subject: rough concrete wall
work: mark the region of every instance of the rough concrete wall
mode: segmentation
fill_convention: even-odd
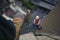
[[[43,28],[43,32],[47,32],[48,33],[60,35],[60,3],[58,3],[56,7],[47,15],[42,24]]]

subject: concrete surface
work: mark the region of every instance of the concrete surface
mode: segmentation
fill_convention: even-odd
[[[33,34],[34,33],[26,33],[28,34],[20,35],[19,40],[37,40]]]
[[[46,36],[37,36],[37,40],[55,40]]]
[[[37,36],[33,36],[35,35],[31,32],[32,33],[28,33],[26,34],[20,35],[19,40],[60,40],[60,36],[52,35],[48,34],[50,35],[43,34],[45,35]]]

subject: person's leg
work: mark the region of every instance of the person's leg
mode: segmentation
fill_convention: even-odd
[[[37,25],[34,25],[33,34],[36,35]]]

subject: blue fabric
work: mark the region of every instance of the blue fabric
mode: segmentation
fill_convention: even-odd
[[[33,31],[37,31],[35,30],[39,28],[39,25],[37,25],[33,24],[32,27]]]
[[[16,34],[15,27],[12,21],[8,20],[7,20],[3,17],[0,15],[0,40],[13,40]]]
[[[13,36],[14,35],[15,37],[15,32],[16,34],[14,23],[10,20],[8,20],[9,24],[11,25],[10,29]]]
[[[28,31],[28,32],[31,31],[37,31],[35,30],[39,28],[39,25],[32,24],[30,27],[26,28]]]

